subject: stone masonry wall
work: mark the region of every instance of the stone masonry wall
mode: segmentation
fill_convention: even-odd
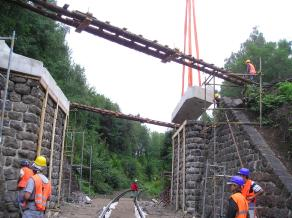
[[[199,204],[201,200],[202,190],[202,180],[204,169],[205,153],[204,149],[205,145],[208,141],[208,130],[203,131],[204,127],[202,123],[194,121],[187,121],[185,128],[181,130],[180,134],[173,138],[174,142],[173,182],[172,189],[172,201],[174,205],[178,204],[178,209],[183,209],[183,198],[185,198],[185,205],[184,210],[192,214],[198,214]],[[177,151],[180,146],[179,162],[180,167],[179,174],[177,173],[178,161],[178,156]],[[179,185],[177,186],[177,178],[179,175]],[[183,184],[185,184],[185,191],[183,194]],[[178,187],[178,194],[178,199],[176,199],[177,195],[177,188]],[[185,142],[183,140],[183,135],[185,135]],[[185,183],[183,183],[183,179],[185,176]],[[180,145],[177,145],[180,138]],[[182,157],[185,153],[185,159]],[[185,144],[185,148],[183,145]]]
[[[202,135],[195,139],[193,134],[186,134],[186,141],[192,141],[192,143],[186,143],[186,163],[187,168],[186,173],[191,172],[190,176],[186,176],[186,186],[185,193],[186,197],[185,210],[196,216],[201,216],[204,211],[205,217],[213,217],[215,212],[215,218],[225,214],[226,210],[227,201],[231,193],[230,193],[226,184],[228,178],[224,177],[224,173],[227,175],[235,175],[241,167],[238,154],[228,125],[220,125],[216,127],[215,132],[209,132],[204,146]],[[251,178],[257,182],[265,191],[263,195],[257,198],[257,212],[259,217],[275,218],[278,217],[292,217],[292,177],[287,171],[285,167],[276,156],[264,139],[252,125],[234,125],[233,123],[232,128],[238,148],[239,154],[244,166],[250,169],[251,173]],[[244,114],[240,111],[228,111],[227,116],[230,121],[250,122]],[[234,107],[232,99],[224,98],[225,107]],[[198,125],[191,128],[190,132],[199,132]],[[225,113],[221,113],[220,117],[220,121],[226,121]],[[204,189],[205,175],[207,171],[206,189]],[[175,205],[174,197],[171,202]],[[206,169],[207,165],[208,160],[208,169]],[[187,149],[194,149],[189,151]],[[181,204],[180,208],[183,208]]]
[[[5,113],[5,117],[3,131],[4,144],[2,149],[4,182],[1,183],[1,164],[0,167],[0,192],[4,189],[4,205],[5,211],[0,205],[0,212],[11,217],[18,217],[18,211],[14,204],[17,191],[16,192],[17,181],[19,177],[20,163],[22,159],[33,161],[36,156],[37,143],[40,129],[40,123],[42,106],[45,98],[45,90],[37,79],[30,78],[12,73],[10,77]],[[53,195],[50,206],[54,208],[57,198],[57,193],[61,154],[62,137],[65,117],[65,113],[59,108],[56,125],[54,150],[53,161],[52,185]],[[57,104],[49,97],[47,103],[43,137],[41,154],[47,158],[47,164],[49,167],[49,162],[51,149],[52,131],[54,112]],[[0,76],[1,99],[3,99],[4,93],[4,79]],[[1,100],[0,107],[3,101]],[[46,173],[48,174],[48,169]]]

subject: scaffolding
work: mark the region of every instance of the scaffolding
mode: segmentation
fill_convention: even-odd
[[[64,154],[69,162],[70,162],[69,171],[69,178],[63,180],[65,181],[63,182],[68,181],[68,196],[67,194],[68,199],[70,199],[72,192],[73,171],[75,170],[80,174],[76,177],[79,187],[80,191],[84,191],[83,190],[82,188],[84,183],[88,185],[88,190],[87,194],[90,195],[91,191],[92,173],[92,155],[93,151],[92,149],[92,145],[88,146],[86,145],[85,140],[85,132],[83,131],[79,131],[71,130],[69,129],[66,133],[66,139],[65,152]],[[79,146],[81,149],[81,157],[80,161],[76,161],[74,158],[76,153],[76,150]],[[86,170],[90,173],[89,174],[88,180],[85,180],[84,173],[85,169]],[[84,155],[89,155],[89,159],[86,164],[84,159]]]
[[[210,124],[212,129],[213,135],[213,164],[210,164],[207,158],[206,167],[204,180],[203,203],[202,214],[202,218],[206,217],[205,211],[206,205],[206,195],[207,189],[208,179],[213,179],[213,218],[217,217],[216,197],[217,185],[216,179],[222,177],[222,193],[220,203],[220,217],[224,217],[223,210],[224,195],[225,189],[224,191],[225,182],[226,178],[231,176],[226,175],[226,165],[220,165],[217,163],[216,156],[217,141],[216,136],[218,126],[227,124],[230,132],[233,143],[235,147],[236,151],[241,167],[244,167],[241,157],[239,153],[238,145],[234,136],[232,125],[258,125],[262,128],[262,96],[263,92],[262,87],[262,77],[263,75],[261,67],[261,57],[260,60],[260,66],[259,71],[255,76],[259,76],[259,84],[257,84],[259,88],[259,122],[246,122],[230,121],[230,120],[226,111],[231,110],[246,110],[246,108],[216,108],[216,103],[214,99],[213,108],[206,108],[206,92],[207,86],[213,86],[213,90],[215,94],[216,86],[240,87],[236,85],[228,85],[224,84],[216,83],[215,75],[209,75],[205,80],[203,84],[205,88],[205,96],[204,113],[210,110],[214,112],[216,111],[220,111],[224,112],[225,122],[215,121],[215,116]],[[248,74],[236,74],[245,77],[251,76]],[[204,128],[207,129],[207,122],[208,121],[204,120]],[[213,169],[213,176],[210,177],[209,174],[211,169]],[[206,142],[206,133],[205,136],[205,144]],[[243,88],[246,89],[246,84]],[[210,82],[213,80],[213,83]]]
[[[2,147],[4,142],[3,139],[3,130],[5,111],[7,98],[8,90],[9,79],[10,77],[11,64],[13,53],[14,46],[15,40],[15,31],[13,31],[12,36],[6,37],[0,37],[0,40],[10,40],[11,42],[10,50],[9,55],[8,64],[6,73],[6,77],[1,74],[1,75],[5,80],[4,94],[3,98],[1,114],[0,127],[0,141],[1,155],[2,153]]]

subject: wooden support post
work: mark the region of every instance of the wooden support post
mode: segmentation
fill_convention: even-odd
[[[67,123],[68,119],[68,115],[66,115],[65,119],[63,132],[62,137],[63,137],[62,141],[61,156],[60,167],[59,174],[58,191],[58,200],[57,204],[59,208],[60,205],[61,191],[62,176],[63,170],[64,153],[64,149],[66,134]]]
[[[175,146],[174,141],[175,143],[174,137],[172,137],[172,172],[171,187],[171,191],[170,195],[171,203],[173,203],[173,198],[172,200],[173,196],[173,192],[174,178],[174,154],[175,156],[174,149],[175,149],[174,146]]]
[[[50,158],[49,175],[49,179],[51,182],[52,173],[53,163],[54,149],[55,133],[57,116],[58,116],[59,103],[57,101],[57,103],[54,115],[53,125],[52,132],[51,147]]]
[[[180,133],[178,135],[178,140],[177,155],[177,182],[176,187],[177,185],[176,190],[176,210],[178,210],[179,206],[178,204],[179,202],[178,203],[179,199],[179,179],[180,175],[179,174],[180,158]]]
[[[186,165],[185,161],[185,157],[186,153],[185,148],[186,147],[185,142],[186,141],[185,138],[185,127],[184,125],[183,132],[183,203],[182,207],[183,205],[182,209],[184,213],[185,209],[185,179],[186,169],[185,165]]]
[[[46,111],[48,95],[49,91],[48,92],[48,87],[47,85],[46,90],[45,98],[44,98],[42,107],[40,123],[39,132],[37,148],[37,156],[39,156],[41,152],[42,141],[43,135],[44,124]]]

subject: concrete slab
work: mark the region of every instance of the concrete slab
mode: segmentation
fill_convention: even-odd
[[[177,105],[172,114],[172,122],[177,123],[182,123],[186,120],[195,120],[197,119],[202,115],[204,106],[205,98],[205,91],[204,87],[194,86],[193,87],[189,87],[188,89]],[[206,105],[207,109],[213,102],[213,99],[214,93],[213,89],[207,89],[206,92]]]
[[[69,100],[68,100],[53,78],[45,67],[43,67],[43,63],[40,61],[30,58],[15,53],[14,52],[12,56],[11,67],[11,71],[13,71],[34,76],[41,78],[41,82],[45,87],[47,86],[49,90],[49,94],[53,97],[58,101],[60,106],[66,111],[63,112],[67,113],[69,112],[69,108],[70,104]],[[7,69],[8,65],[9,55],[10,49],[6,44],[4,40],[0,40],[0,68]]]

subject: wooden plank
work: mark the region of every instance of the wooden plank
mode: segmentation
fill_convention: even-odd
[[[62,140],[61,157],[61,161],[59,173],[58,191],[58,199],[57,204],[58,208],[60,206],[61,190],[62,186],[61,188],[62,177],[63,169],[64,153],[64,149],[66,134],[67,123],[69,115],[66,115],[65,121],[64,123],[63,136],[62,134],[63,139]]]
[[[179,168],[180,162],[179,164],[180,158],[179,154],[180,152],[180,134],[178,134],[178,141],[177,156],[177,182],[176,187],[177,185],[176,190],[176,209],[177,211],[179,207],[178,203],[180,202],[178,202],[179,198],[178,193],[179,195]]]
[[[184,213],[185,209],[185,179],[186,169],[185,164],[186,166],[185,159],[186,152],[185,149],[185,145],[186,147],[185,143],[186,139],[185,141],[185,127],[184,125],[183,132],[183,205],[182,209]]]
[[[47,103],[48,95],[49,91],[48,90],[48,86],[45,88],[46,92],[42,107],[41,116],[39,131],[39,134],[37,148],[37,156],[39,156],[41,152],[41,147],[43,135],[43,131],[45,118]]]
[[[49,175],[49,180],[51,181],[52,172],[53,164],[54,147],[55,136],[56,122],[58,114],[59,105],[58,102],[57,103],[54,115],[53,125],[52,132],[51,147],[50,158]]]
[[[170,198],[172,204],[173,202],[172,200],[173,196],[173,188],[174,180],[173,182],[174,178],[174,146],[175,146],[174,142],[174,138],[172,138],[172,174],[171,185],[171,189]]]
[[[179,128],[174,134],[172,137],[173,138],[175,138],[184,127],[187,123],[187,120],[185,120]]]

